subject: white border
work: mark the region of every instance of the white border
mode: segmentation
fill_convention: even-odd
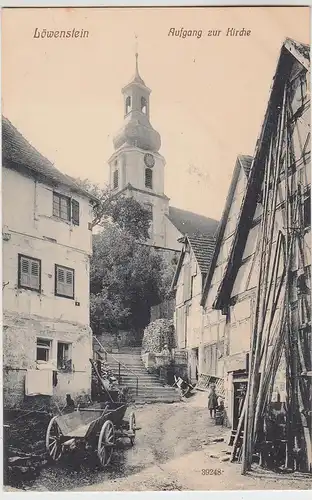
[[[205,6],[209,7],[232,6],[242,7],[251,6],[312,6],[312,0],[295,1],[291,0],[267,0],[262,1],[242,0],[238,2],[231,0],[128,0],[95,1],[81,0],[0,0],[0,8],[7,7],[73,7],[154,7],[185,6],[194,7]],[[214,500],[228,499],[235,500],[262,500],[264,494],[269,497],[274,496],[274,500],[292,500],[295,496],[297,500],[311,498],[309,492],[300,490],[266,490],[256,491],[252,490],[244,491],[238,490],[236,491],[194,491],[172,492],[90,492],[86,493],[80,492],[44,492],[44,496],[51,498],[58,494],[58,500],[66,500],[80,498],[85,499],[97,496],[103,498],[103,495],[110,500],[119,500],[123,497],[132,500],[143,499],[147,494],[151,500],[163,500],[167,498],[178,498],[182,500],[193,499],[204,500],[209,496]],[[32,491],[28,492],[3,492],[3,497],[14,500],[39,498],[43,493]],[[1,484],[3,484],[3,473],[2,466],[3,460],[2,437],[2,427],[3,415],[0,411],[0,439],[1,443],[0,458],[0,471]],[[0,406],[2,410],[2,368],[0,375]],[[0,323],[2,327],[2,293],[0,297],[1,317]],[[0,339],[0,352],[2,352],[2,334]],[[2,246],[1,244],[0,256],[2,264]],[[0,277],[2,277],[2,267],[0,263]],[[0,210],[0,222],[2,222],[2,214]],[[309,15],[312,19],[312,8]],[[0,146],[2,143],[0,134]],[[2,355],[0,363],[2,367]],[[1,90],[1,79],[0,81],[0,92]],[[2,197],[0,191],[0,202]]]

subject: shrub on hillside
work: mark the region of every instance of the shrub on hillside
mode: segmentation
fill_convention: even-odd
[[[175,347],[174,325],[172,320],[164,319],[158,319],[151,323],[145,328],[143,337],[142,346],[142,350],[145,352],[156,353],[160,353],[163,349],[166,343],[170,349]]]

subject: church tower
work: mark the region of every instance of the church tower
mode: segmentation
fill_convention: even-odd
[[[122,194],[126,196],[133,197],[150,211],[152,216],[152,222],[150,228],[150,244],[161,247],[166,247],[166,216],[169,212],[169,200],[164,193],[164,174],[165,160],[159,152],[161,141],[160,135],[152,126],[150,122],[150,97],[151,91],[145,84],[139,73],[138,64],[138,54],[136,54],[135,74],[132,80],[122,90],[124,105],[124,122],[122,127],[114,137],[113,142],[115,151],[108,161],[110,173],[110,185],[113,192]]]

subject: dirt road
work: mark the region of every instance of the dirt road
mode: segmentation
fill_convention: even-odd
[[[214,425],[210,418],[206,407],[202,404],[182,403],[146,405],[132,408],[136,414],[137,424],[141,429],[137,432],[135,444],[133,449],[127,440],[122,440],[118,445],[111,464],[106,471],[99,470],[96,466],[84,461],[82,456],[79,460],[66,460],[66,457],[56,464],[42,470],[39,477],[26,488],[35,491],[45,491],[68,490],[108,481],[113,481],[119,478],[131,475],[151,466],[160,465],[177,457],[190,453],[203,447],[216,436],[221,434],[221,428]]]
[[[202,394],[187,402],[168,404],[152,404],[135,408],[137,423],[141,428],[137,433],[135,444],[133,449],[125,439],[119,443],[113,457],[112,463],[106,471],[103,471],[82,458],[76,460],[63,458],[55,465],[43,469],[39,477],[25,488],[34,491],[56,491],[67,490],[100,491],[170,490],[195,489],[207,490],[220,489],[294,489],[311,489],[311,477],[271,475],[259,470],[248,478],[240,475],[240,465],[229,463],[229,449],[226,443],[229,430],[215,425],[208,415],[206,404],[206,395]],[[224,441],[215,443],[222,436]]]

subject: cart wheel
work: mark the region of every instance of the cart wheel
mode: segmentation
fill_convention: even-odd
[[[61,441],[62,433],[60,428],[56,420],[58,416],[54,416],[50,421],[47,429],[46,436],[46,448],[47,452],[51,458],[55,461],[59,460],[61,456],[63,451],[63,447]]]
[[[131,412],[129,416],[129,431],[134,435],[130,437],[130,442],[132,446],[134,445],[136,429],[136,420],[135,413],[133,412]]]
[[[99,436],[97,452],[100,463],[104,467],[108,465],[110,461],[113,452],[113,448],[115,444],[115,431],[113,423],[108,419],[103,425]]]

